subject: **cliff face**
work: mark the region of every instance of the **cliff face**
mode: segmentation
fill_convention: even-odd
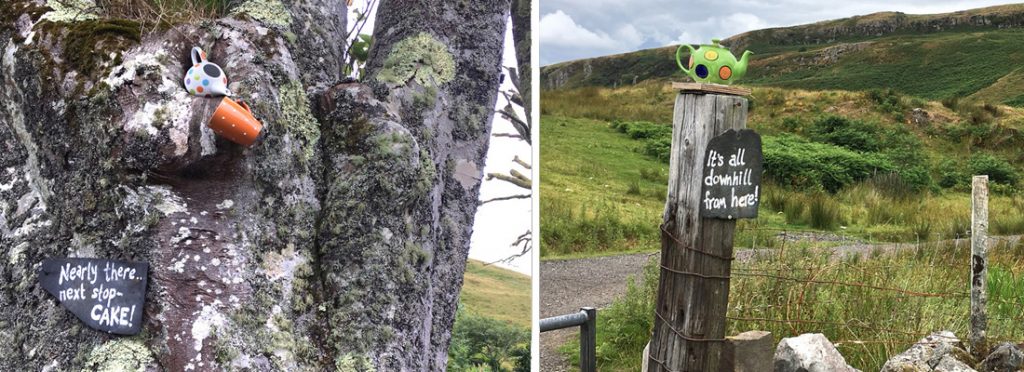
[[[37,1],[18,2],[0,11],[0,250],[0,337],[12,341],[10,350],[0,354],[0,370],[206,370],[443,369],[469,241],[498,82],[507,1],[476,2],[471,6],[383,1],[377,30],[405,29],[378,39],[367,70],[373,76],[368,83],[340,83],[346,11],[344,0],[301,1],[253,0],[242,3],[229,17],[190,24],[153,27],[132,21],[73,14]],[[38,285],[35,273],[42,258],[70,256],[145,261],[151,263],[143,332],[133,337],[114,337],[86,328]],[[216,136],[205,124],[220,99],[191,97],[180,85],[193,46],[203,46],[210,59],[225,68],[235,98],[248,101],[267,134],[263,142],[247,149]],[[431,57],[406,76],[401,59]]]
[[[735,52],[749,49],[768,50],[776,46],[826,44],[838,41],[874,38],[894,34],[922,34],[938,32],[1001,28],[1014,28],[1024,26],[1024,5],[1004,5],[942,14],[922,15],[910,15],[898,12],[885,12],[798,26],[757,30],[735,35],[721,42]]]

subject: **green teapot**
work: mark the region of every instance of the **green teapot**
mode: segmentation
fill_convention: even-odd
[[[704,83],[729,84],[745,76],[749,58],[754,53],[748,50],[744,52],[738,61],[730,51],[719,44],[720,39],[712,39],[712,45],[701,45],[696,49],[688,44],[680,45],[677,50],[676,61],[681,70],[697,82]],[[685,68],[681,61],[681,54],[684,47],[689,48],[690,56],[688,65],[690,69]]]

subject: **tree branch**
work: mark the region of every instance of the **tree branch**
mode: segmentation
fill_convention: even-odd
[[[481,201],[477,204],[482,205],[488,203],[497,201],[501,201],[517,199],[528,199],[533,196],[530,194],[520,194],[518,195],[514,195],[502,197],[498,197],[486,200]]]
[[[497,173],[487,173],[487,180],[497,179],[511,183],[521,188],[528,189],[532,189],[532,181],[527,177],[519,172],[515,170],[510,170],[510,175],[508,175]]]

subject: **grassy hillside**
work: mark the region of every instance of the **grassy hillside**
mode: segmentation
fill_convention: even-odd
[[[527,329],[531,327],[531,280],[528,276],[509,270],[493,266],[485,266],[480,261],[470,260],[465,271],[463,288],[460,297],[462,304],[467,311],[514,324]]]
[[[755,88],[747,125],[764,136],[767,180],[759,219],[740,222],[736,247],[770,247],[779,243],[775,229],[830,231],[834,234],[872,241],[911,241],[946,238],[964,234],[968,219],[968,187],[971,174],[990,173],[997,193],[991,204],[992,231],[997,234],[1024,233],[1024,198],[1018,196],[1024,141],[1024,109],[963,103],[927,101],[883,91],[858,92],[789,90],[774,88]],[[541,146],[541,255],[545,258],[656,250],[659,239],[657,224],[661,221],[667,178],[668,125],[673,93],[666,85],[650,82],[624,88],[584,88],[542,93]],[[845,123],[843,129],[823,134],[821,125]],[[865,170],[850,167],[863,163],[870,168]],[[815,171],[819,173],[794,173],[793,169]],[[929,119],[915,122],[916,115]]]
[[[890,88],[904,94],[938,100],[959,96],[965,100],[1024,106],[1024,87],[1018,66],[1024,64],[1024,5],[1011,5],[936,15],[909,15],[898,13],[882,13],[799,26],[753,31],[723,41],[737,53],[747,49],[755,52],[744,84],[818,90],[825,89],[856,90]],[[646,80],[668,81],[689,79],[675,66],[674,54],[677,49],[673,46],[544,66],[541,71],[542,88],[548,90],[591,86],[616,87],[629,85]]]

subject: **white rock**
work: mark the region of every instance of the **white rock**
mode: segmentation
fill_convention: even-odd
[[[843,357],[823,334],[804,334],[796,337],[784,338],[779,344],[774,355],[774,372],[845,372],[860,371],[848,365]]]
[[[882,368],[880,372],[924,371],[971,372],[976,371],[962,360],[969,360],[969,354],[962,348],[960,340],[950,331],[939,331],[923,338],[910,348],[888,360]]]

